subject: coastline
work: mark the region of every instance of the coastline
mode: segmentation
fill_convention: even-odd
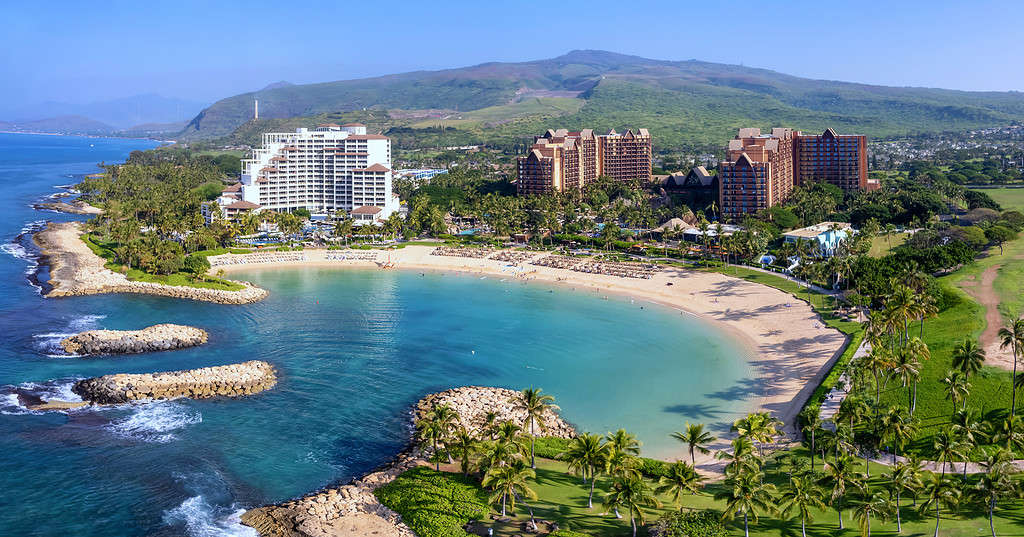
[[[568,291],[624,296],[674,309],[683,314],[694,315],[735,336],[737,341],[750,350],[749,368],[758,392],[752,399],[757,410],[770,412],[786,423],[784,431],[793,436],[797,432],[793,424],[803,405],[845,347],[848,338],[840,332],[826,326],[807,303],[777,289],[716,273],[666,267],[649,279],[627,278],[532,265],[524,262],[517,270],[507,263],[490,259],[430,255],[435,247],[414,245],[391,251],[355,250],[349,251],[303,250],[305,260],[242,264],[215,265],[211,270],[227,273],[254,270],[276,270],[301,267],[322,269],[375,268],[388,259],[400,270],[458,272],[552,285]],[[330,260],[326,255],[346,253],[362,254],[377,252],[377,260]],[[698,466],[709,469],[718,465],[709,460]],[[217,257],[228,259],[245,257],[227,254]],[[538,258],[548,253],[536,252]]]
[[[112,293],[127,293],[146,294],[226,304],[244,304],[256,302],[266,297],[268,291],[244,282],[238,282],[245,288],[237,291],[166,285],[158,283],[131,281],[126,276],[107,269],[104,260],[91,251],[80,238],[82,233],[81,222],[50,223],[44,229],[34,234],[33,240],[40,250],[39,265],[49,265],[49,284],[51,289],[42,295],[47,298]]]

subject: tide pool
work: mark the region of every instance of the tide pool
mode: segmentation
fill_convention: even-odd
[[[237,515],[247,507],[282,500],[361,474],[386,461],[409,440],[409,407],[424,394],[462,385],[540,387],[556,397],[565,417],[582,430],[602,433],[623,427],[638,435],[648,456],[682,457],[685,449],[667,436],[688,421],[709,423],[719,431],[753,404],[748,351],[711,323],[656,305],[533,284],[452,273],[302,268],[251,271],[233,274],[271,290],[266,301],[246,306],[227,306],[144,296],[108,295],[44,300],[26,279],[31,246],[21,241],[4,246],[11,255],[0,258],[0,329],[0,482],[9,493],[0,497],[0,534],[102,536],[255,535],[237,523]],[[172,401],[63,413],[28,413],[16,404],[15,386],[65,397],[73,379],[116,372],[143,372],[219,365],[251,359],[268,360],[280,370],[279,386],[258,396],[238,400]],[[11,242],[30,221],[67,216],[32,211],[27,205],[85,172],[98,160],[121,161],[131,149],[150,147],[149,142],[68,138],[51,147],[33,137],[0,134],[0,158],[42,144],[38,158],[21,166],[0,166],[0,184],[17,192],[15,199],[1,200],[0,229]],[[62,358],[55,345],[63,335],[92,328],[131,329],[162,322],[188,324],[208,329],[211,342],[195,349],[119,357]]]

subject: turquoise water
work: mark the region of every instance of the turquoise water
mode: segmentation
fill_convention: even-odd
[[[0,535],[87,536],[253,535],[235,522],[244,507],[282,500],[365,472],[386,461],[409,438],[407,410],[422,394],[460,385],[537,386],[556,396],[565,416],[583,430],[602,432],[623,426],[639,435],[649,456],[682,456],[667,435],[689,419],[723,426],[747,407],[751,388],[746,351],[708,323],[670,309],[627,299],[604,300],[591,294],[468,275],[398,271],[316,269],[260,270],[237,274],[272,290],[268,300],[249,306],[226,306],[140,296],[99,296],[44,300],[25,276],[32,267],[30,245],[15,239],[30,221],[68,217],[30,210],[27,205],[93,169],[94,162],[122,160],[130,150],[152,146],[149,142],[25,136],[0,134],[0,183],[7,194],[0,202],[0,231],[9,241],[0,262],[0,339],[0,486]],[[281,383],[269,392],[243,400],[172,401],[63,413],[29,413],[16,404],[16,392],[65,394],[73,379],[114,372],[143,372],[224,364],[256,358],[273,362],[281,371]],[[91,328],[129,329],[162,321],[202,326],[211,332],[210,344],[197,349],[121,357],[83,359],[60,356],[55,346],[61,335]]]

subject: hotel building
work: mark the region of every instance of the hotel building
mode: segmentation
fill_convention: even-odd
[[[359,124],[322,124],[314,129],[300,128],[292,133],[264,133],[261,148],[255,149],[251,158],[242,160],[241,181],[233,193],[225,193],[222,208],[240,201],[258,206],[259,210],[290,211],[303,207],[313,213],[353,212],[364,207],[375,207],[381,210],[373,212],[378,220],[385,219],[398,209],[399,201],[392,191],[391,150],[388,137],[366,133],[366,126]]]
[[[876,182],[869,184],[867,174],[867,144],[866,137],[862,135],[840,135],[830,128],[820,135],[805,135],[799,132],[796,138],[794,158],[795,184],[800,185],[815,182],[831,183],[845,191],[862,190],[876,190],[880,185]]]
[[[652,153],[651,137],[647,129],[628,130],[622,135],[613,130],[604,135],[595,135],[592,129],[570,132],[565,129],[549,130],[542,136],[536,138],[527,155],[518,158],[518,169],[517,190],[520,195],[580,190],[588,183],[604,175],[619,181],[651,181]]]
[[[719,198],[722,215],[726,218],[733,218],[770,207],[785,200],[793,190],[793,146],[794,132],[787,128],[773,128],[770,134],[762,134],[758,128],[742,128],[734,139],[729,142],[726,160],[719,164]]]
[[[846,191],[878,189],[880,184],[867,180],[867,137],[860,135],[839,135],[831,128],[820,135],[808,135],[786,128],[773,128],[770,134],[762,134],[758,128],[742,128],[734,139],[729,141],[726,160],[719,165],[719,203],[724,218],[734,218],[768,208],[785,201],[796,186],[817,182],[830,183]]]

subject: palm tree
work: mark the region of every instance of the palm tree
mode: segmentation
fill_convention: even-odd
[[[922,485],[919,466],[902,462],[892,465],[890,473],[886,476],[886,480],[890,483],[895,494],[895,504],[894,508],[897,524],[897,532],[901,534],[902,530],[900,511],[900,501],[902,493],[906,491],[915,493]]]
[[[874,379],[876,397],[874,403],[877,407],[880,401],[881,375],[888,370],[892,369],[894,361],[888,350],[883,347],[872,347],[870,352],[858,360],[858,365],[868,371],[873,375]]]
[[[1009,416],[1004,419],[996,421],[988,425],[988,431],[990,440],[993,444],[1002,445],[1009,451],[1024,448],[1024,427],[1022,427],[1021,418],[1017,416]]]
[[[816,406],[807,406],[801,414],[801,416],[805,424],[802,430],[805,435],[809,432],[810,442],[810,467],[813,472],[814,464],[816,433],[824,425],[820,415],[820,407]]]
[[[435,461],[435,470],[439,472],[439,445],[443,444],[448,440],[453,429],[458,422],[458,416],[453,409],[447,405],[440,405],[425,414],[423,418],[417,421],[416,426],[420,440],[431,447]]]
[[[590,489],[588,497],[588,509],[593,507],[593,494],[597,473],[605,467],[609,451],[608,445],[602,442],[601,437],[595,434],[585,433],[571,440],[565,453],[559,455],[559,459],[565,460],[571,472],[582,476],[585,485],[589,475],[590,481]]]
[[[522,391],[521,396],[516,403],[519,410],[526,412],[526,421],[529,427],[529,432],[531,439],[530,450],[531,464],[531,468],[536,468],[535,455],[535,426],[543,432],[546,427],[544,419],[544,414],[550,410],[556,410],[559,408],[554,404],[554,397],[550,395],[542,395],[542,389],[531,387]]]
[[[465,427],[460,427],[454,436],[451,445],[448,447],[454,451],[460,460],[460,468],[464,476],[468,476],[472,465],[473,459],[479,451],[480,443],[476,438],[471,435]]]
[[[499,499],[502,507],[501,515],[506,516],[506,504],[514,512],[517,497],[532,499],[537,497],[536,493],[528,486],[527,480],[536,477],[535,471],[522,464],[512,464],[490,468],[480,484],[495,491],[488,500],[493,503],[497,503]]]
[[[985,351],[980,347],[976,341],[970,338],[965,338],[954,350],[952,356],[952,364],[954,368],[964,375],[965,379],[979,371],[982,367],[986,358]]]
[[[940,382],[946,386],[946,399],[951,401],[953,408],[952,413],[956,413],[958,402],[963,401],[966,403],[966,398],[969,392],[970,385],[965,376],[958,371],[950,370],[944,378]]]
[[[843,530],[843,520],[842,515],[843,501],[852,489],[861,489],[863,480],[861,474],[854,469],[856,461],[852,456],[844,455],[838,457],[833,461],[824,464],[825,475],[821,481],[831,485],[830,501],[835,507],[839,515],[839,529]]]
[[[743,472],[759,472],[761,467],[761,462],[760,458],[754,449],[753,444],[749,438],[740,436],[733,439],[731,443],[732,447],[732,451],[720,451],[717,455],[718,459],[727,461],[725,468],[725,474],[728,476],[734,476]]]
[[[965,448],[965,462],[973,449],[977,447],[983,435],[982,426],[978,419],[978,413],[970,409],[965,408],[955,413],[952,422],[952,430],[958,439]],[[964,478],[966,481],[966,474],[967,466],[965,463],[964,468]]]
[[[707,446],[718,439],[708,432],[704,430],[704,424],[691,424],[687,422],[685,425],[685,432],[674,432],[671,436],[677,440],[687,445],[691,459],[691,465],[695,468],[695,450],[703,454],[711,453]]]
[[[893,464],[895,464],[897,455],[909,441],[915,437],[917,429],[914,423],[903,412],[899,407],[892,406],[882,415],[880,433],[882,440],[891,442],[893,449]]]
[[[865,491],[864,497],[858,502],[853,514],[854,518],[858,521],[862,537],[870,537],[871,533],[871,517],[874,516],[882,520],[888,519],[892,512],[892,506],[889,496],[880,491],[873,494]]]
[[[938,455],[938,461],[942,466],[942,476],[945,476],[947,462],[950,466],[951,470],[953,461],[964,456],[964,446],[951,429],[942,429],[937,434],[933,444],[933,448]]]
[[[609,449],[614,452],[620,452],[632,455],[639,455],[641,442],[633,434],[629,433],[624,429],[619,429],[613,433],[609,432],[606,436],[606,441],[609,445]]]
[[[957,487],[954,481],[944,475],[931,474],[930,478],[926,481],[923,488],[924,494],[924,500],[918,508],[922,515],[934,509],[936,523],[934,537],[938,537],[938,533],[940,521],[940,508],[945,507],[948,509],[954,509],[959,503],[961,492]]]
[[[773,484],[763,482],[763,474],[758,471],[744,471],[726,479],[725,487],[714,495],[715,500],[727,502],[721,519],[726,520],[732,520],[737,514],[742,513],[744,521],[744,536],[749,537],[749,517],[753,516],[755,524],[758,520],[758,511],[769,513],[773,512],[775,501],[772,494],[777,490]]]
[[[1013,496],[1016,491],[1015,483],[1012,478],[1013,467],[1010,461],[1012,455],[1005,450],[1001,450],[988,457],[984,463],[985,472],[980,477],[978,482],[970,492],[973,497],[986,505],[990,526],[991,537],[996,537],[994,526],[994,510],[1000,498]]]
[[[790,478],[789,486],[783,489],[778,499],[780,503],[780,515],[787,518],[794,509],[799,515],[801,523],[801,535],[806,537],[806,522],[813,522],[813,509],[824,510],[826,506],[822,499],[824,491],[808,477],[799,477],[795,476]]]
[[[1000,349],[1011,348],[1013,355],[1013,371],[1011,379],[1015,383],[1017,376],[1017,359],[1018,355],[1024,348],[1024,318],[1017,318],[1007,326],[1000,329],[998,335],[1000,342]],[[1016,387],[1011,387],[1011,416],[1015,415],[1015,403]]]
[[[648,507],[660,507],[660,502],[654,495],[652,490],[642,478],[636,476],[616,480],[605,497],[604,506],[605,510],[624,508],[629,514],[633,537],[637,535],[637,520],[643,525],[645,518],[643,508]]]
[[[917,359],[916,355],[907,348],[903,348],[897,352],[891,365],[893,375],[900,380],[903,387],[907,389],[908,407],[908,411],[913,408],[912,392],[911,387],[915,386],[920,376],[920,363]]]
[[[778,434],[778,428],[782,425],[781,421],[775,418],[768,412],[751,413],[743,418],[736,420],[733,424],[731,429],[736,432],[742,437],[747,437],[758,446],[760,452],[762,445],[771,442]]]
[[[659,487],[655,490],[660,494],[672,493],[673,502],[678,504],[679,499],[682,494],[688,492],[696,496],[699,489],[703,487],[702,482],[705,478],[698,473],[692,466],[682,461],[678,461],[669,467],[667,475],[664,475],[659,478]]]
[[[919,364],[930,359],[930,351],[926,344],[919,338],[912,338],[905,347],[904,351],[911,354]],[[912,417],[916,407],[916,398],[917,394],[918,378],[915,376],[913,383],[914,387],[913,392],[913,399],[910,411]]]

